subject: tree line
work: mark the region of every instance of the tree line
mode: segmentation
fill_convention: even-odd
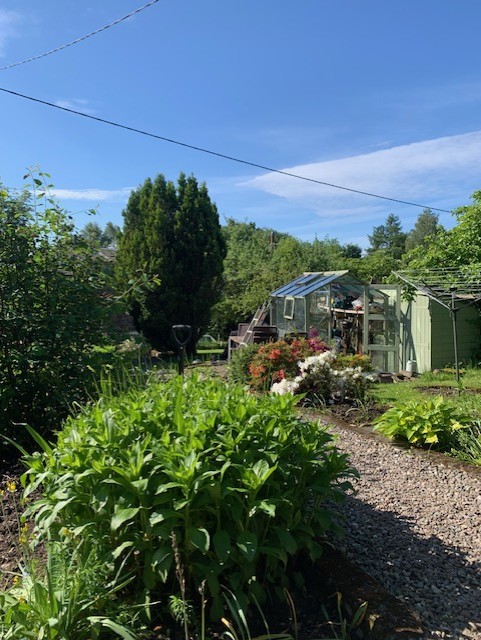
[[[240,322],[248,320],[273,290],[306,271],[348,270],[366,283],[392,282],[392,272],[406,266],[426,267],[467,264],[481,260],[481,191],[473,194],[473,204],[453,211],[458,223],[449,231],[440,226],[438,215],[427,209],[420,213],[413,228],[405,232],[398,216],[392,213],[388,214],[384,224],[374,227],[368,236],[370,245],[364,255],[360,246],[351,243],[341,244],[336,238],[315,239],[311,242],[299,240],[289,234],[228,218],[225,225],[221,226],[216,206],[211,202],[206,185],[199,186],[194,177],[186,178],[182,173],[176,186],[160,175],[153,182],[149,179],[132,193],[124,213],[124,226],[118,237],[117,274],[124,281],[139,269],[145,269],[150,276],[158,276],[160,281],[156,290],[141,298],[130,299],[131,309],[136,325],[155,346],[165,349],[171,341],[168,327],[179,322],[190,324],[195,328],[190,351],[195,350],[195,341],[207,330],[224,336]]]

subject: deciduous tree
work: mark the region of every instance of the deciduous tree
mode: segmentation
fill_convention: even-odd
[[[43,433],[58,427],[74,402],[82,401],[94,382],[94,372],[99,362],[94,347],[106,344],[108,323],[112,308],[102,268],[89,247],[76,235],[70,218],[48,195],[48,185],[43,184],[47,174],[33,175],[34,195],[27,189],[20,193],[0,187],[0,432],[11,436],[15,425],[18,432],[14,437],[17,441],[22,439],[21,423],[27,423]]]
[[[457,220],[457,224],[451,229],[446,231],[440,230],[426,248],[421,246],[416,248],[407,255],[405,259],[409,266],[418,268],[453,267],[460,267],[472,264],[481,264],[481,191],[476,191],[472,196],[473,203],[469,205],[460,207],[453,212]]]

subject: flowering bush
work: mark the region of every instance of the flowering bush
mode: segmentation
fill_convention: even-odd
[[[367,355],[356,354],[350,355],[338,354],[333,366],[335,369],[356,368],[360,368],[364,372],[368,372],[372,371],[372,365],[371,358]]]
[[[319,338],[304,339],[294,339],[289,342],[285,340],[279,340],[275,342],[260,345],[253,355],[248,367],[249,375],[248,384],[252,387],[259,390],[270,388],[272,384],[288,378],[294,378],[299,372],[299,362],[317,354],[329,352],[329,347]]]
[[[318,355],[311,356],[298,363],[299,374],[291,379],[286,378],[273,384],[271,388],[271,393],[283,395],[287,393],[298,394],[303,394],[307,400],[315,404],[324,403],[330,400],[346,401],[364,400],[369,384],[373,379],[362,371],[360,366],[339,368],[338,358],[343,358],[332,351],[326,351]]]

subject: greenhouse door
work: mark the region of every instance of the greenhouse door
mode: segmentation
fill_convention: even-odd
[[[399,372],[400,314],[400,287],[395,285],[370,285],[365,292],[364,310],[363,351],[371,357],[374,369],[378,371],[389,372]]]

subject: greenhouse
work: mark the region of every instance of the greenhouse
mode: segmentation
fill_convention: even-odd
[[[382,371],[398,371],[400,363],[400,326],[399,285],[367,285],[347,271],[305,273],[274,291],[270,295],[271,325],[276,325],[280,338],[295,334],[310,337],[318,336],[344,353],[361,354],[369,354],[376,369]]]

